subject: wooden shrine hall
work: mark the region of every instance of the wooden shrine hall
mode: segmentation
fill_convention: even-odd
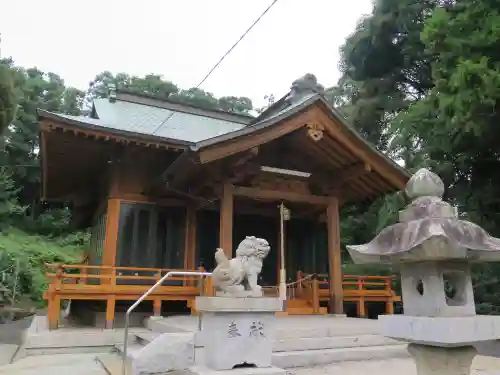
[[[72,300],[71,308],[85,308],[102,314],[103,326],[112,327],[118,314],[135,301],[169,270],[213,270],[215,249],[220,246],[230,257],[241,240],[250,235],[265,238],[271,245],[271,252],[265,260],[260,282],[267,295],[277,295],[281,269],[286,269],[287,314],[342,314],[344,302],[357,302],[359,315],[365,315],[365,302],[375,301],[386,303],[386,313],[393,313],[394,302],[400,300],[391,287],[391,278],[374,275],[343,275],[339,226],[339,208],[347,203],[374,199],[384,194],[403,189],[409,177],[406,171],[365,141],[325,99],[323,87],[309,74],[294,82],[289,93],[256,117],[200,108],[111,88],[108,97],[95,99],[89,117],[66,115],[39,110],[43,200],[70,203],[73,209],[72,223],[77,228],[91,227],[91,241],[82,263],[72,265],[48,264],[50,283],[46,293],[50,328],[57,328],[62,300]],[[156,315],[187,310],[196,315],[195,296],[213,294],[209,278],[204,284],[196,277],[177,277],[168,280],[145,301],[143,313]],[[283,233],[284,242],[280,244],[280,207],[282,203],[291,212]],[[280,256],[281,244],[286,251]]]

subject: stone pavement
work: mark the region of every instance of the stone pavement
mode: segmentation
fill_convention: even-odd
[[[0,375],[52,375],[56,374],[87,375],[109,375],[96,360],[96,354],[59,354],[61,355],[39,356],[34,356],[25,358],[11,365],[0,367]],[[342,362],[334,364],[309,368],[299,368],[288,370],[288,373],[294,375],[324,375],[331,374],[354,375],[366,374],[375,375],[416,375],[415,365],[411,359],[396,359],[348,362]],[[478,356],[474,361],[472,375],[500,375],[500,359],[489,357]]]
[[[20,360],[11,365],[0,366],[0,375],[50,375],[59,374],[82,375],[109,375],[95,358],[100,354],[92,353],[33,355]],[[278,328],[281,338],[294,340],[298,338],[309,337],[320,338],[328,333],[332,336],[341,336],[362,334],[367,335],[379,333],[377,321],[364,319],[356,319],[336,318],[327,316],[315,317],[300,317],[293,316],[278,320]],[[408,358],[388,358],[383,360],[377,359],[363,361],[349,362],[345,361],[327,365],[304,368],[295,368],[286,370],[289,374],[300,375],[325,375],[329,373],[347,375],[359,375],[363,374],[378,375],[416,375],[414,362]],[[478,356],[472,366],[474,375],[500,375],[500,359],[489,357]],[[161,323],[165,325],[165,331],[172,329],[176,332],[183,331],[195,331],[197,327],[197,318],[189,316],[181,316],[162,319]],[[500,344],[495,343],[488,351],[489,356],[500,351]],[[82,330],[74,330],[75,339],[81,342],[82,338]],[[70,331],[61,330],[55,336],[64,334],[71,335]],[[61,342],[69,343],[65,335]],[[5,355],[9,356],[7,351],[10,347],[5,347]],[[121,338],[122,332],[116,333],[117,337]],[[117,354],[110,354],[116,358]]]
[[[4,344],[0,343],[0,366],[9,364],[18,350],[19,346],[14,344]]]

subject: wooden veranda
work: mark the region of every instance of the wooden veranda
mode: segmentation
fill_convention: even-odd
[[[52,271],[47,274],[50,280],[49,286],[43,297],[48,301],[48,310],[49,328],[56,329],[60,318],[62,300],[97,300],[106,301],[106,321],[110,322],[109,329],[115,317],[115,306],[117,301],[135,301],[140,297],[156,282],[169,271],[205,271],[201,267],[193,270],[179,269],[161,269],[130,267],[114,267],[82,265],[50,264],[46,266]],[[401,301],[392,288],[392,276],[365,276],[343,275],[343,301],[356,303],[358,317],[366,317],[365,304],[369,302],[384,302],[386,315],[394,313],[394,303]],[[287,294],[286,310],[276,315],[318,315],[327,314],[327,308],[321,306],[321,302],[329,300],[329,290],[328,275],[305,275],[299,272],[296,281],[287,284]],[[199,277],[189,276],[174,276],[166,281],[164,285],[157,288],[146,300],[153,302],[153,316],[160,316],[163,303],[170,301],[185,301],[192,314],[197,314],[194,301],[197,296],[214,296],[210,277],[201,282]],[[278,286],[274,287],[264,287],[264,295],[278,297]],[[142,281],[144,285],[120,284],[120,281]],[[120,275],[124,270],[138,275]],[[97,279],[100,283],[96,284]]]

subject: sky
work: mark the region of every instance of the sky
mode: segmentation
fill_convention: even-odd
[[[3,0],[0,16],[1,57],[12,56],[18,66],[33,67],[59,74],[67,84],[85,90],[92,79],[101,71],[122,72],[140,76],[150,73],[160,74],[183,89],[196,86],[211,68],[273,0],[87,0],[83,1],[65,0]],[[372,0],[279,0],[200,88],[219,96],[232,95],[250,97],[256,107],[265,104],[264,95],[273,94],[278,98],[288,91],[293,80],[307,73],[313,73],[325,87],[333,86],[338,80],[339,47],[354,30],[359,19],[372,11]]]

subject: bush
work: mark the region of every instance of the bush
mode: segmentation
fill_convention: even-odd
[[[18,229],[10,228],[0,233],[0,271],[3,275],[2,279],[4,285],[11,291],[14,285],[14,276],[17,262],[19,262],[19,273],[17,293],[20,299],[26,299],[38,305],[43,305],[43,293],[47,286],[46,270],[45,263],[78,263],[81,259],[84,247],[75,245],[80,239],[67,238],[61,237],[56,240],[36,235],[31,235]]]

